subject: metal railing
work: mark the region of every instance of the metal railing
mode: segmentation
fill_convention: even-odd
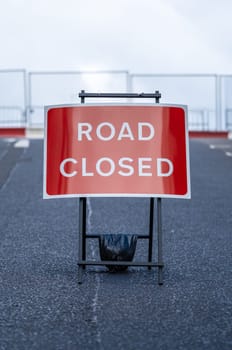
[[[225,112],[226,124],[226,129],[228,130],[232,130],[232,108],[227,108]]]
[[[11,126],[16,127],[25,127],[27,123],[26,111],[27,101],[27,74],[25,69],[8,69],[4,70],[0,70],[0,127],[7,127]]]
[[[25,110],[20,106],[0,106],[0,127],[8,127],[12,125],[12,126],[17,127],[23,127],[27,124],[27,120]]]
[[[188,110],[188,125],[189,129],[198,131],[199,130],[205,131],[210,129],[209,120],[209,111],[206,109],[191,109],[193,110]]]
[[[66,104],[79,103],[78,93],[83,89],[87,92],[120,92],[124,93],[153,92],[158,89],[162,95],[161,103],[180,104],[184,104],[188,105],[189,114],[188,118],[189,130],[215,131],[220,130],[232,130],[232,75],[198,74],[132,74],[126,70],[115,71],[111,70],[107,71],[57,71],[39,72],[41,71],[27,72],[24,70],[0,70],[0,127],[43,127],[44,119],[44,105]],[[93,99],[91,102],[98,102]]]

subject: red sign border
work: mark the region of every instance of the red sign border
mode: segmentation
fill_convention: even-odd
[[[192,198],[191,197],[190,167],[189,150],[188,118],[188,110],[187,105],[171,104],[153,104],[149,103],[145,104],[140,103],[126,104],[119,103],[117,104],[108,103],[100,104],[95,104],[90,103],[86,104],[69,104],[49,105],[44,107],[44,147],[43,154],[44,152],[43,163],[43,199],[68,198],[93,197],[103,197],[107,198],[114,197],[148,198],[152,197],[157,198],[165,198],[188,199]],[[149,106],[156,107],[171,107],[180,108],[184,110],[185,122],[185,129],[186,161],[187,188],[186,194],[182,195],[158,194],[139,194],[111,193],[101,194],[103,193],[95,194],[74,194],[48,195],[46,189],[46,183],[47,173],[46,169],[47,159],[47,128],[48,110],[56,108],[81,107],[81,108],[92,107],[103,107],[107,106],[111,107],[122,106],[130,106],[134,107],[138,106],[143,107]]]

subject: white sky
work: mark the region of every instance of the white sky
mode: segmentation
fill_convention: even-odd
[[[0,0],[0,69],[19,68],[24,68],[28,70],[72,70],[125,69],[133,73],[232,73],[232,0],[63,0]]]

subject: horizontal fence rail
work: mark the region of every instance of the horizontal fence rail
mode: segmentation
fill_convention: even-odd
[[[27,72],[23,69],[16,70],[0,70],[0,128],[21,128],[44,128],[44,106],[48,105],[81,103],[78,95],[81,90],[98,93],[154,93],[157,89],[162,93],[161,103],[178,104],[188,105],[188,125],[190,130],[197,131],[232,131],[232,75],[198,74],[132,74],[126,70],[76,71],[37,71]],[[144,99],[139,102],[135,99],[122,100],[98,99],[93,97],[87,103],[152,103]]]
[[[26,117],[25,110],[20,106],[0,106],[0,127],[4,127],[4,126],[8,127],[11,125],[15,127],[24,127],[26,124]]]

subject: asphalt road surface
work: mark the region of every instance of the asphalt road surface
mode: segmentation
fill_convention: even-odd
[[[190,142],[192,200],[163,199],[164,264],[164,286],[157,285],[157,269],[133,268],[123,273],[109,273],[105,267],[88,267],[84,273],[82,286],[77,284],[78,232],[78,198],[42,200],[43,148],[42,140],[32,140],[0,139],[0,346],[0,350],[43,349],[66,349],[143,350],[232,349],[232,140],[194,139]],[[88,233],[128,233],[147,234],[149,199],[95,199],[88,200]],[[87,246],[89,259],[98,259],[98,247],[95,241],[90,241]],[[147,249],[146,242],[140,242],[136,253],[138,259],[146,259]]]

